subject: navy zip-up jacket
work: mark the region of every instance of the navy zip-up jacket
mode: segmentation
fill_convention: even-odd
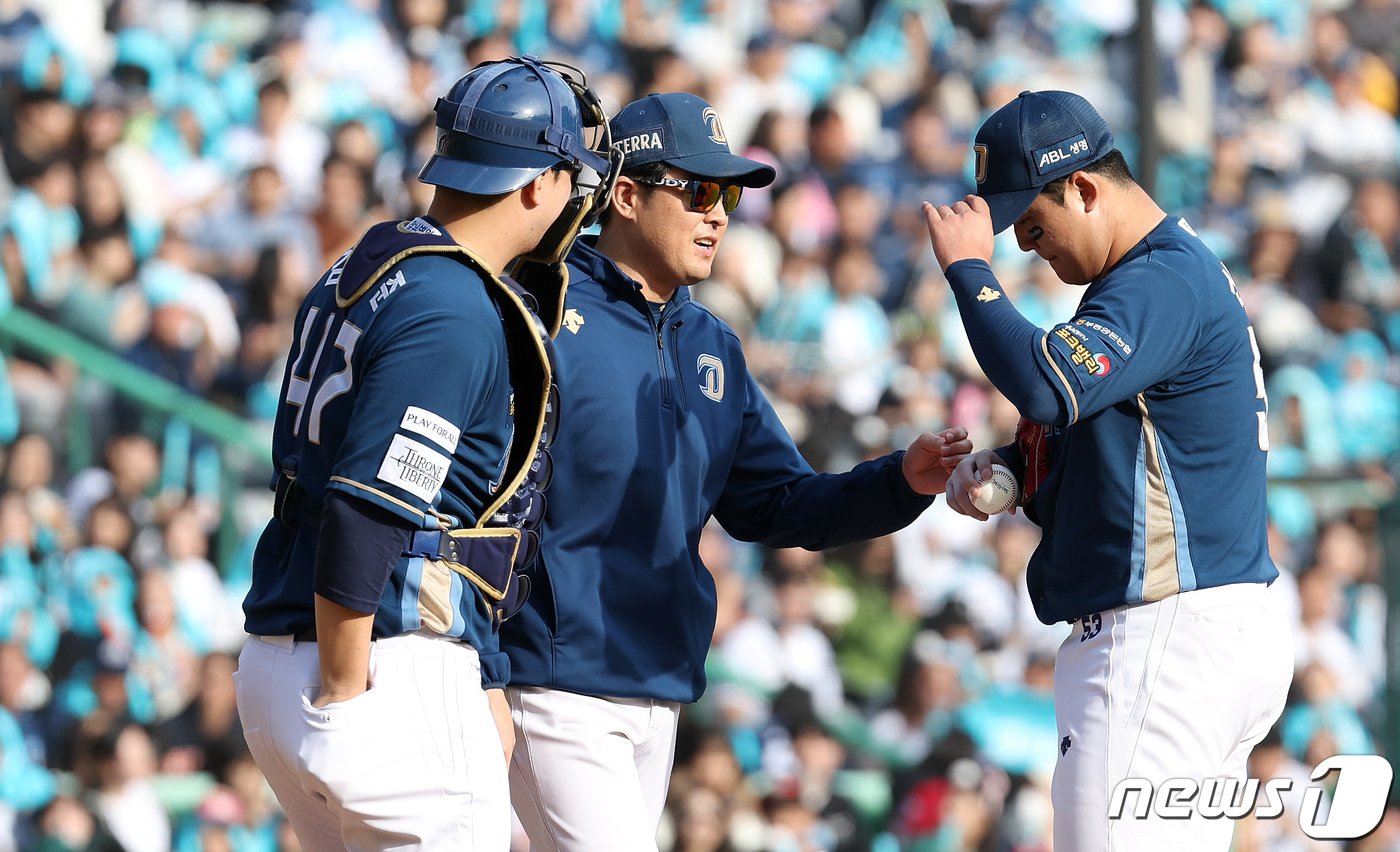
[[[552,450],[554,465],[539,559],[532,571],[533,590],[525,607],[502,627],[500,644],[511,660],[512,686],[538,686],[597,696],[693,702],[705,691],[704,664],[715,624],[716,600],[713,579],[697,555],[701,530],[712,515],[736,538],[776,547],[828,548],[889,533],[907,525],[933,501],[909,488],[901,470],[902,450],[839,474],[816,473],[804,460],[747,369],[739,339],[729,327],[680,288],[657,317],[633,281],[583,237],[568,256],[570,278],[563,324],[555,343],[562,412]]]

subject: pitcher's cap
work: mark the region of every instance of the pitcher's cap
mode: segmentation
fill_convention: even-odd
[[[1087,100],[1071,92],[1048,90],[1039,92],[1024,91],[1014,100],[994,112],[978,129],[974,146],[977,192],[989,205],[995,233],[1003,231],[1023,215],[1046,184],[1079,170],[1108,154],[1114,147],[1113,135],[1105,121]]]

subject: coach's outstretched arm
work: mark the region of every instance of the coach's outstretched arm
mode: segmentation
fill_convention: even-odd
[[[714,515],[729,533],[742,540],[757,541],[771,547],[801,547],[816,550],[887,535],[910,524],[944,489],[951,471],[973,447],[964,428],[954,427],[937,434],[925,433],[914,440],[908,448],[858,465],[844,474],[816,473],[801,455],[765,397],[750,376],[743,439]]]

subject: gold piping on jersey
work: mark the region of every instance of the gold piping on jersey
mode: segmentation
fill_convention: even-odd
[[[1058,364],[1052,356],[1048,347],[1048,341],[1049,333],[1042,335],[1040,342],[1042,353],[1064,388],[1071,406],[1069,411],[1070,417],[1067,425],[1077,422],[1079,414],[1077,398],[1070,384]]]
[[[553,380],[550,359],[540,338],[539,327],[541,322],[524,303],[513,289],[500,280],[493,272],[487,278],[519,313],[530,333],[524,336],[535,349],[543,376],[537,408],[538,413],[526,447],[527,451],[522,464],[518,465],[515,475],[501,487],[495,500],[483,510],[475,526],[482,529],[514,494],[527,478],[534,460],[539,441],[544,428],[551,384]],[[472,258],[469,252],[459,249]],[[483,265],[482,269],[490,270]]]
[[[413,255],[431,253],[446,254],[459,252],[467,256],[473,265],[477,267],[492,279],[497,279],[496,274],[490,266],[469,250],[463,247],[454,245],[421,245],[411,247],[394,255],[386,261],[357,288],[350,296],[342,298],[337,284],[336,297],[337,306],[343,310],[356,302],[395,265]]]
[[[339,482],[363,490],[406,510],[421,518],[425,517],[424,512],[387,493],[375,488],[339,475],[331,476],[329,482]]]
[[[1136,398],[1142,419],[1142,439],[1145,444],[1145,466],[1146,484],[1144,497],[1145,537],[1144,545],[1145,551],[1142,593],[1144,602],[1159,601],[1176,594],[1180,591],[1175,520],[1161,460],[1158,433],[1149,413],[1145,394],[1139,393]]]

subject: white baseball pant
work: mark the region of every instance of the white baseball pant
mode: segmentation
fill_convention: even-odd
[[[667,793],[674,757],[679,704],[645,699],[601,698],[561,691],[533,688],[507,689],[516,735],[510,778],[512,804],[531,841],[531,852],[657,852],[657,833]]]
[[[1080,620],[1058,651],[1055,675],[1055,705],[1061,748],[1052,783],[1054,849],[1069,852],[1227,852],[1235,824],[1227,818],[1207,819],[1194,812],[1186,819],[1160,819],[1154,806],[1145,820],[1132,815],[1139,794],[1127,794],[1122,819],[1108,819],[1113,792],[1124,779],[1146,779],[1154,789],[1167,779],[1245,778],[1247,756],[1281,715],[1293,672],[1291,628],[1276,591],[1262,584],[1239,584],[1181,593],[1158,602],[1120,607]]]
[[[475,648],[436,634],[421,633],[376,640],[371,645],[371,688],[356,698],[313,709],[320,686],[318,647],[314,642],[295,642],[291,636],[250,637],[240,655],[236,680],[238,709],[250,751],[271,786],[306,852],[405,850],[507,850],[511,827],[504,753],[480,681],[480,664]]]

